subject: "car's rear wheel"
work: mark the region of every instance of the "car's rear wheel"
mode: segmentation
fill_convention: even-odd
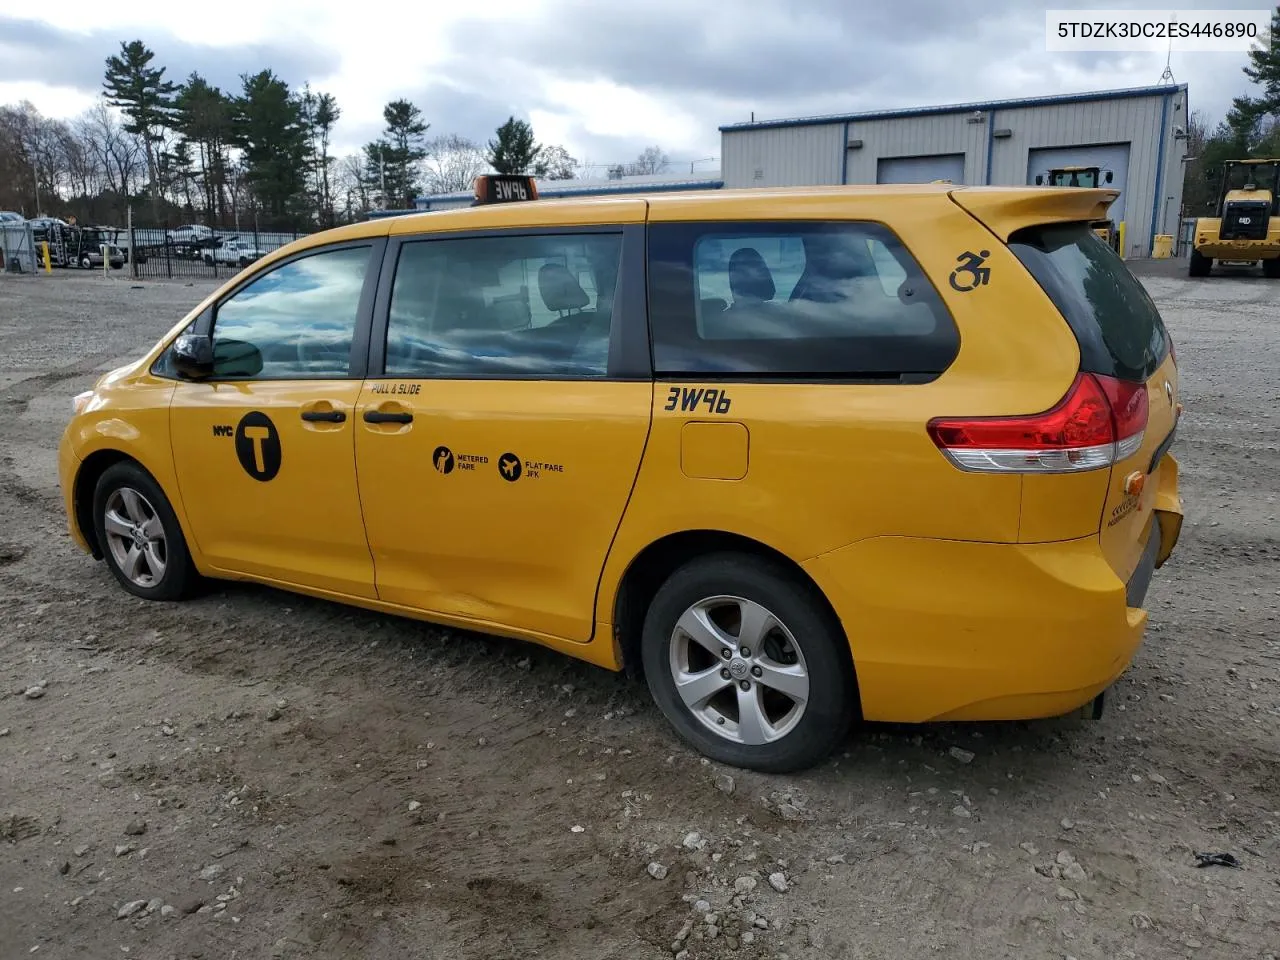
[[[1207,257],[1193,249],[1190,254],[1190,258],[1188,270],[1188,275],[1192,277],[1205,277],[1209,276],[1211,271],[1213,262],[1212,258]]]
[[[642,655],[647,681],[655,701],[679,735],[706,756],[736,766],[770,772],[786,772],[806,768],[823,760],[846,734],[856,706],[856,685],[843,632],[811,585],[779,563],[747,555],[719,554],[696,559],[677,569],[657,592],[644,621]]]
[[[188,593],[196,578],[185,539],[168,499],[152,477],[134,462],[120,462],[105,470],[95,487],[93,520],[99,545],[112,573],[126,590],[138,597],[154,600],[178,600]]]

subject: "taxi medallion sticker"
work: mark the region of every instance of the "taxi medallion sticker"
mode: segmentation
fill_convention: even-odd
[[[251,411],[243,416],[236,427],[234,438],[235,452],[242,467],[249,476],[258,481],[267,482],[273,479],[279,472],[282,460],[282,454],[279,434],[270,418],[260,411]]]

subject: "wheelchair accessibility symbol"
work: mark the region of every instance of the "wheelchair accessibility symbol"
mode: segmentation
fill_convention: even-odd
[[[957,261],[960,265],[951,272],[949,279],[950,287],[959,292],[969,292],[980,286],[987,285],[990,279],[990,268],[982,266],[990,255],[990,250],[983,250],[978,253],[966,252],[957,257]]]

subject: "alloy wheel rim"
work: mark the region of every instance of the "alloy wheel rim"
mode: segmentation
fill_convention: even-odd
[[[163,578],[167,564],[167,542],[163,525],[154,506],[142,493],[132,487],[119,487],[107,497],[104,513],[104,525],[108,548],[119,570],[134,585],[145,588],[154,587]]]
[[[690,605],[677,621],[670,638],[670,672],[680,701],[701,724],[723,739],[756,747],[777,741],[791,732],[803,717],[810,695],[810,678],[801,647],[789,628],[764,605],[742,597],[722,595],[709,597]]]

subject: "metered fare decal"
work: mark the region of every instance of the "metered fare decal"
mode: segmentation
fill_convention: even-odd
[[[489,458],[483,455],[467,454],[456,454],[448,447],[442,445],[435,448],[432,455],[432,465],[437,472],[443,475],[451,474],[456,470],[460,472],[475,472],[477,468],[489,464]]]

